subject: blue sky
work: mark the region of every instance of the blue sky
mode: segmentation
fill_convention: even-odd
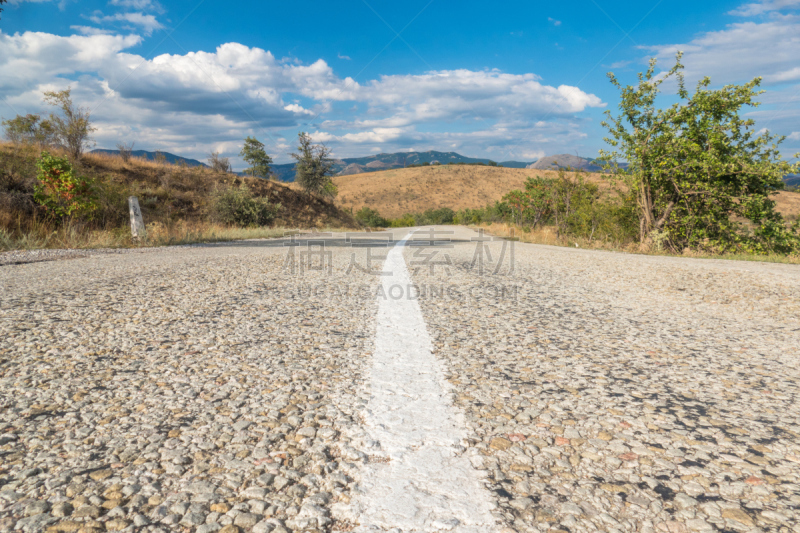
[[[662,67],[670,67],[676,50],[682,50],[690,82],[708,74],[716,86],[764,76],[764,106],[749,112],[760,127],[789,137],[782,152],[789,157],[800,149],[800,0],[766,0],[747,2],[645,0],[636,2],[601,0],[565,2],[452,2],[437,0],[322,2],[239,2],[127,0],[10,0],[0,20],[0,117],[9,118],[19,113],[42,112],[41,91],[72,86],[75,101],[92,110],[97,147],[113,148],[118,141],[135,142],[137,148],[167,151],[203,160],[211,150],[233,157],[235,168],[243,166],[236,156],[246,135],[259,137],[277,162],[288,162],[297,132],[306,130],[341,157],[410,150],[456,151],[474,157],[527,161],[562,152],[594,157],[603,146],[602,112],[616,110],[618,95],[605,76],[609,70],[630,84],[652,55],[660,58]]]

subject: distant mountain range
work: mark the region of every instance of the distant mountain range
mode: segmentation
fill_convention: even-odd
[[[380,154],[364,157],[339,159],[335,160],[333,170],[336,175],[345,175],[372,172],[415,165],[438,162],[442,164],[454,163],[469,164],[489,164],[494,162],[488,159],[466,157],[454,152],[447,153],[434,151],[427,152],[405,152],[389,154]],[[295,175],[295,163],[271,165],[271,170],[278,180],[286,182],[294,181]],[[166,157],[167,162],[175,164],[183,163],[189,166],[200,166],[209,167],[205,163],[166,152],[159,152]],[[130,155],[155,161],[157,153],[143,150],[136,150]],[[510,168],[524,168],[530,163],[513,161],[507,161],[498,164]],[[91,152],[115,155],[119,155],[119,150],[97,149]],[[236,173],[242,175],[241,171]]]
[[[336,159],[333,170],[337,175],[355,174],[407,167],[411,165],[429,164],[437,162],[441,164],[489,164],[494,162],[488,159],[466,157],[454,152],[427,151],[429,152],[404,152],[388,154],[379,154],[365,157]],[[566,167],[592,172],[602,171],[602,167],[594,160],[568,154],[560,154],[544,157],[532,163],[512,161],[501,162],[496,164],[508,168],[522,168],[546,170],[555,170]],[[279,181],[289,182],[294,181],[294,163],[271,165],[272,172]],[[169,164],[178,164],[182,162],[189,166],[209,166],[200,161],[180,156],[167,152],[161,152]],[[157,153],[143,150],[134,150],[132,156],[155,161]],[[800,175],[788,175],[783,178],[787,186],[800,187]],[[117,155],[119,150],[95,149],[90,152]],[[619,165],[624,168],[627,164],[623,163]],[[244,174],[238,171],[239,176]]]
[[[429,164],[437,162],[441,164],[453,163],[470,164],[489,164],[494,162],[489,159],[467,157],[454,152],[426,151],[428,152],[416,152],[384,153],[363,157],[336,159],[333,170],[336,175],[349,175],[408,167],[412,165]],[[271,165],[272,172],[282,181],[294,181],[294,162],[289,164]],[[524,168],[531,163],[512,161],[496,163],[507,168]]]
[[[552,170],[557,170],[560,168],[568,168],[590,172],[598,172],[602,171],[602,167],[591,160],[577,156],[566,154],[560,154],[542,158],[526,167],[531,169]]]

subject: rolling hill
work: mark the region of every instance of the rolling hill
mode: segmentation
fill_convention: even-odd
[[[480,166],[443,165],[430,167],[401,168],[365,174],[337,176],[332,179],[340,191],[336,201],[337,205],[355,211],[365,206],[378,210],[383,217],[396,218],[406,213],[418,213],[426,210],[447,207],[456,210],[467,208],[479,208],[500,199],[511,190],[522,189],[527,178],[532,176],[553,177],[557,175],[557,171],[536,169],[521,169]],[[800,193],[782,191],[774,196],[779,211],[791,221],[800,214]],[[599,173],[588,173],[585,178],[598,184],[602,191],[613,194],[608,181]]]
[[[535,175],[546,176],[556,176],[556,171],[461,165],[442,165],[429,167],[402,168],[364,174],[336,176],[333,180],[339,191],[336,203],[342,207],[357,210],[364,206],[376,209],[385,217],[395,218],[407,213],[446,207],[456,210],[466,208],[477,208],[500,199],[510,190],[523,188],[527,178]],[[606,190],[610,186],[597,174],[589,174],[588,179],[598,182]]]

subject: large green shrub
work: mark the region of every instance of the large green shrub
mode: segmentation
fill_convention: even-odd
[[[213,209],[218,219],[224,223],[241,227],[255,227],[269,225],[275,218],[281,208],[281,204],[273,204],[263,197],[254,197],[251,190],[243,183],[239,188],[228,188],[217,192],[213,201]]]
[[[365,226],[370,227],[387,227],[390,223],[384,218],[383,218],[377,210],[366,207],[362,207],[355,215],[356,220]]]
[[[528,231],[536,226],[555,225],[559,235],[627,242],[635,238],[638,233],[638,219],[636,215],[635,204],[630,197],[624,196],[617,198],[601,196],[597,185],[585,181],[579,173],[572,178],[562,171],[556,178],[533,177],[528,179],[524,190],[509,191],[502,200],[478,209],[463,209],[453,215],[452,224],[479,224],[499,222],[515,224]]]
[[[430,209],[420,214],[416,214],[412,215],[416,225],[420,226],[427,225],[435,225],[452,224],[456,213],[451,208],[444,207],[445,208],[434,209]]]
[[[415,220],[413,215],[409,214],[404,214],[402,217],[392,220],[390,224],[391,227],[396,228],[412,227],[415,226]]]
[[[800,248],[800,234],[785,222],[768,196],[783,188],[782,176],[800,171],[800,163],[791,164],[781,158],[778,148],[784,138],[756,129],[755,122],[745,110],[760,105],[756,100],[761,77],[742,85],[728,85],[718,89],[710,89],[710,78],[702,79],[692,94],[685,87],[680,52],[674,66],[667,74],[656,73],[656,59],[651,60],[648,70],[640,75],[637,86],[623,86],[612,73],[608,76],[620,92],[620,114],[614,118],[607,110],[607,120],[603,122],[611,134],[605,139],[613,148],[609,151],[601,151],[603,159],[614,173],[611,177],[622,182],[629,191],[637,211],[639,240],[645,245],[666,246],[675,252],[690,248],[718,252],[787,253]],[[662,110],[656,106],[661,84],[671,77],[677,81],[679,102]],[[627,160],[626,168],[618,168],[615,161]]]

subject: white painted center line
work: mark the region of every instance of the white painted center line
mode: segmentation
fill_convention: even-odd
[[[449,388],[440,363],[433,355],[431,343],[418,302],[407,297],[411,280],[402,254],[408,235],[389,251],[383,270],[393,274],[382,279],[384,298],[380,296],[375,350],[371,372],[371,393],[365,430],[380,445],[369,452],[384,458],[389,462],[370,461],[365,468],[358,493],[352,501],[351,511],[358,521],[357,531],[431,532],[435,531],[488,532],[500,530],[491,512],[496,506],[479,473],[474,469],[460,446],[466,435],[462,413],[449,401]]]

